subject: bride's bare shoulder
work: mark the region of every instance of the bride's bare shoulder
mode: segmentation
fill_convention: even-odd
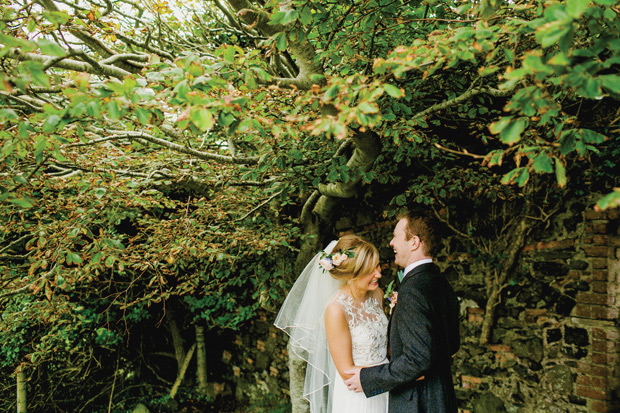
[[[344,310],[340,304],[336,300],[332,300],[325,308],[325,317],[326,321],[336,321],[345,320],[345,314]]]

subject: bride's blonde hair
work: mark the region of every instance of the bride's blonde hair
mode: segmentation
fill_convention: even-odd
[[[355,256],[349,257],[337,266],[335,266],[328,272],[336,279],[345,282],[351,282],[361,277],[369,274],[373,272],[379,264],[379,255],[378,251],[374,245],[358,236],[353,234],[348,234],[340,238],[333,249],[333,253],[351,251]]]

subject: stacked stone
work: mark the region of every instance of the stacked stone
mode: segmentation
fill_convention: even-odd
[[[590,354],[578,363],[576,386],[576,395],[585,399],[589,410],[595,412],[620,412],[620,325],[619,321],[620,307],[620,246],[619,211],[616,209],[608,211],[586,211],[586,224],[582,247],[589,267],[576,273],[580,280],[587,281],[590,287],[589,291],[580,291],[575,298],[576,305],[572,315],[573,324],[587,330],[591,338]]]

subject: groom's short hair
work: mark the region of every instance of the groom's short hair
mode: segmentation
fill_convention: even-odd
[[[417,235],[424,244],[424,254],[433,257],[439,252],[440,244],[440,226],[438,220],[430,213],[426,211],[409,210],[397,216],[399,220],[403,219],[407,219],[406,238],[408,240]]]

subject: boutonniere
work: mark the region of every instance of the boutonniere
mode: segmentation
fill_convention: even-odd
[[[398,292],[394,291],[390,297],[387,299],[390,301],[389,308],[390,308],[389,312],[391,316],[391,314],[395,305],[396,305],[398,296]]]
[[[388,301],[389,303],[389,313],[391,316],[394,306],[395,306],[397,301],[398,293],[397,291],[394,291],[394,279],[387,287],[384,296]]]

